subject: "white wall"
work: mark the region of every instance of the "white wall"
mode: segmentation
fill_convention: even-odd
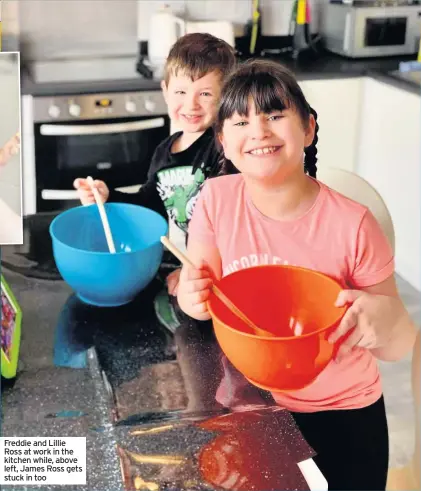
[[[19,0],[19,26],[21,49],[27,60],[42,60],[60,58],[127,56],[136,56],[138,49],[136,36],[137,6],[137,0]],[[157,4],[156,0],[141,0],[145,5],[150,3]]]
[[[20,131],[20,88],[18,56],[10,53],[0,54],[0,148],[18,131]],[[21,189],[20,182],[21,178],[20,157],[20,153],[12,157],[4,168],[0,168],[0,199],[4,200],[16,213],[21,214]]]
[[[4,37],[4,50],[10,50],[8,45],[13,45],[18,33],[20,37],[21,49],[27,59],[33,60],[98,56],[135,56],[138,49],[137,40],[148,40],[150,16],[164,4],[169,5],[176,14],[191,20],[228,20],[234,22],[240,34],[242,28],[251,17],[252,7],[252,0],[1,0],[4,17],[3,27]],[[262,30],[264,35],[273,36],[288,34],[290,18],[294,0],[260,0],[262,15]],[[329,0],[310,0],[312,12],[312,32],[318,32],[320,20],[320,11]]]

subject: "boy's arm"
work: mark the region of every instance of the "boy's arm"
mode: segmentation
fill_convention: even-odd
[[[155,180],[150,179],[135,193],[129,193],[115,190],[115,189],[110,190],[108,202],[116,202],[132,204],[145,207],[158,213],[168,221],[168,215],[166,209],[157,189]]]
[[[152,157],[147,177],[147,182],[135,193],[129,193],[118,191],[114,189],[110,190],[108,201],[111,202],[116,202],[127,203],[145,207],[157,212],[168,221],[168,215],[164,204],[158,191],[156,177],[158,171],[162,168],[165,161],[165,157],[166,141],[163,141],[156,149]]]

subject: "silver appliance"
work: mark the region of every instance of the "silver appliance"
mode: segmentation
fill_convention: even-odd
[[[105,181],[109,188],[121,188],[130,192],[138,189],[146,180],[152,156],[157,146],[170,132],[170,123],[165,102],[158,81],[143,81],[136,72],[135,63],[132,64],[132,76],[128,71],[124,76],[120,61],[115,66],[116,70],[110,72],[111,63],[106,71],[103,63],[96,73],[94,61],[90,60],[89,72],[78,69],[72,78],[72,62],[51,65],[40,64],[31,68],[34,82],[32,94],[22,96],[24,200],[24,216],[36,212],[61,210],[80,204],[73,186],[74,178],[90,176]],[[79,60],[73,67],[82,65]]]
[[[355,0],[339,3],[329,3],[325,8],[322,30],[327,50],[352,58],[391,56],[415,54],[418,50],[421,27],[421,6],[418,1],[413,2],[400,0],[388,0],[378,1]]]

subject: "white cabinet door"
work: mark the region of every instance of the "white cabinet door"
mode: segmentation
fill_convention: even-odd
[[[362,78],[350,78],[346,79],[311,80],[298,81],[308,102],[318,113],[319,130],[318,134],[319,140],[317,145],[318,151],[318,166],[336,167],[351,171],[355,171],[356,161],[356,151],[358,139],[358,129],[359,125]]]
[[[393,220],[396,239],[396,272],[421,291],[421,270],[420,265],[421,245],[420,236],[421,214],[421,142],[421,101],[420,96],[367,77],[363,84],[362,110],[357,172],[375,187],[385,201]]]

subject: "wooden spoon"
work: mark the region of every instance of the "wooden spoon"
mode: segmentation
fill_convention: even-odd
[[[221,291],[219,287],[214,284],[212,286],[212,291],[226,306],[231,311],[240,319],[253,330],[254,334],[265,337],[274,337],[273,334],[256,326],[228,297]],[[177,257],[183,265],[193,267],[191,268],[196,268],[196,267],[189,258],[174,245],[166,236],[162,236],[161,241],[165,247]]]
[[[116,253],[116,251],[111,232],[104,205],[101,197],[97,189],[94,184],[93,178],[91,176],[87,176],[87,181],[92,190],[97,205],[99,210],[100,216],[104,230],[108,246],[110,253]]]

